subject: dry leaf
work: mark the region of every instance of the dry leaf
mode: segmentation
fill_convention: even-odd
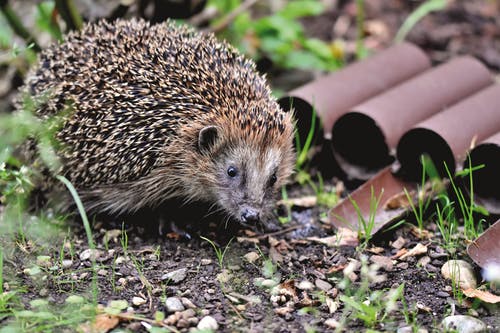
[[[398,251],[395,255],[394,255],[390,258],[394,259],[397,259],[406,254],[409,251],[405,248],[403,248],[399,250]]]
[[[294,309],[291,307],[282,307],[274,309],[274,312],[279,315],[283,316],[289,313],[293,312]]]
[[[331,274],[335,273],[339,271],[341,271],[348,265],[346,264],[341,264],[333,266],[327,270],[327,274]]]
[[[485,302],[495,304],[500,302],[500,296],[493,294],[488,291],[478,290],[480,289],[467,288],[469,289],[463,290],[463,293],[468,297],[472,297],[477,298]]]
[[[405,208],[406,209],[411,207],[409,200],[408,202],[408,197],[405,192],[401,192],[394,195],[387,199],[383,205],[383,209],[386,210],[393,210],[401,208]],[[415,191],[410,191],[408,193],[411,199],[415,195]]]
[[[237,237],[237,242],[240,243],[246,243],[244,242],[255,244],[259,244],[259,239],[257,238],[241,237]]]
[[[120,321],[118,318],[119,317],[111,316],[105,313],[98,314],[91,328],[91,332],[107,332],[111,330],[117,326]]]
[[[417,244],[417,245],[406,253],[401,256],[400,259],[404,259],[411,256],[416,256],[427,253],[428,247],[420,243]]]
[[[269,250],[269,256],[272,262],[275,263],[279,263],[283,262],[283,257],[275,247],[270,247]]]
[[[372,253],[375,254],[379,254],[384,252],[385,250],[384,248],[380,247],[374,247],[367,249],[367,251]]]
[[[414,225],[411,225],[410,230],[411,233],[416,237],[420,239],[430,239],[434,237],[434,234],[428,230],[424,229],[421,229]]]
[[[359,244],[357,232],[351,230],[351,229],[339,227],[337,231],[336,235],[322,238],[316,237],[308,237],[307,239],[311,241],[326,245],[329,247],[350,246],[354,247]]]

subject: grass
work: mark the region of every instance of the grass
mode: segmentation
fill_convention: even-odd
[[[445,8],[449,2],[448,0],[428,0],[423,3],[414,11],[407,17],[399,29],[394,39],[395,42],[401,42],[405,39],[408,34],[417,23],[431,12],[441,10]]]
[[[361,241],[359,248],[361,250],[365,249],[368,245],[372,237],[372,233],[375,226],[375,221],[376,215],[383,193],[383,188],[377,198],[372,187],[371,187],[370,206],[369,212],[368,219],[365,219],[361,210],[361,209],[355,200],[350,196],[348,197],[356,212],[358,217],[358,237]]]
[[[315,110],[314,107],[311,113],[311,125],[308,130],[308,134],[304,143],[300,142],[300,138],[298,134],[298,130],[296,131],[295,136],[295,144],[297,157],[296,160],[296,167],[295,165],[296,170],[304,170],[305,164],[309,160],[311,148],[314,146],[313,140],[316,135],[315,130],[316,132],[317,120],[319,119]],[[293,108],[293,105],[290,107]]]
[[[405,285],[401,284],[399,287],[387,290],[371,290],[371,284],[385,278],[379,274],[378,269],[375,265],[368,265],[368,258],[364,255],[360,257],[361,265],[359,283],[353,284],[350,279],[346,275],[337,286],[345,292],[339,298],[343,305],[342,314],[339,327],[336,332],[344,330],[348,321],[355,319],[361,320],[366,328],[370,329],[374,329],[388,321],[389,317],[396,312],[402,312],[403,315],[408,315],[404,307],[401,311],[398,306],[398,302],[404,300],[403,293]]]
[[[230,241],[229,241],[227,245],[223,249],[215,244],[215,242],[203,236],[200,236],[200,238],[208,242],[213,248],[215,252],[218,262],[220,269],[223,270],[225,265],[224,262],[224,258],[227,251],[233,239],[232,237]]]

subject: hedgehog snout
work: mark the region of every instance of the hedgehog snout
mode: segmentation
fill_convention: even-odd
[[[251,207],[245,206],[241,208],[240,212],[240,218],[243,223],[254,223],[259,221],[260,217],[260,212],[256,209]]]

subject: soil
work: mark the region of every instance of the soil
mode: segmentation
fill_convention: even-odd
[[[433,236],[429,239],[416,237],[411,223],[378,235],[361,254],[349,245],[338,246],[330,239],[330,246],[321,243],[336,232],[325,220],[326,206],[293,207],[291,222],[277,225],[275,231],[241,229],[234,225],[228,227],[205,221],[202,228],[190,226],[188,236],[175,231],[160,236],[156,231],[156,219],[148,227],[124,224],[128,242],[124,243],[120,220],[114,224],[97,222],[92,225],[97,248],[99,303],[107,306],[111,300],[127,300],[130,305],[129,311],[153,320],[157,311],[166,313],[168,326],[184,332],[195,326],[206,314],[217,320],[220,332],[304,332],[310,328],[318,332],[333,331],[332,318],[342,322],[344,313],[338,296],[361,289],[361,269],[357,267],[350,276],[344,268],[366,259],[370,265],[381,256],[393,259],[372,277],[368,291],[386,291],[404,284],[404,302],[397,301],[398,310],[405,308],[414,316],[413,322],[429,331],[440,331],[439,324],[444,317],[451,314],[473,314],[489,325],[489,332],[500,331],[499,308],[465,299],[460,303],[454,296],[451,283],[443,278],[440,272],[441,266],[450,258],[460,258],[473,263],[461,247],[454,254],[444,250],[442,240],[429,220],[424,226]],[[486,63],[493,72],[500,70],[500,5],[494,1],[454,1],[447,9],[428,15],[413,29],[408,38],[424,49],[437,64],[459,54],[472,54]],[[83,228],[76,222],[66,240],[72,247],[55,250],[54,258],[60,257],[69,260],[64,268],[54,260],[52,270],[46,270],[42,281],[35,280],[23,271],[34,262],[20,250],[4,264],[11,275],[10,286],[25,285],[27,292],[21,295],[24,303],[43,296],[54,304],[63,304],[68,295],[80,292],[90,297],[92,275],[89,271],[92,262],[84,254],[88,246]],[[366,2],[367,37],[366,44],[372,51],[388,45],[405,18],[420,2],[375,0]],[[349,47],[355,39],[355,20],[354,1],[338,1],[340,5],[317,18],[303,20],[308,34],[326,40],[342,38]],[[400,327],[411,326],[400,310],[382,321],[376,322],[372,328],[381,331],[395,332]],[[115,326],[145,333],[147,324],[140,320],[121,319]],[[428,247],[425,253],[401,259],[397,254],[401,248],[412,249],[419,243]],[[184,309],[194,308],[194,314],[186,310],[173,315],[165,303],[170,296],[180,300]],[[304,197],[313,194],[308,186],[292,184],[288,192],[290,197]],[[345,324],[348,331],[364,331],[368,327],[362,320],[350,318]],[[341,186],[344,179],[334,179],[327,181],[326,188],[338,188],[341,197],[348,191]],[[214,242],[223,250],[228,247],[221,264],[212,245],[200,235]],[[134,296],[145,300],[145,304],[131,305]],[[169,280],[165,275],[173,271],[178,277]],[[346,290],[341,287],[348,281],[353,285]],[[339,18],[345,19],[346,27],[340,27]],[[480,276],[478,268],[474,264],[476,276]]]

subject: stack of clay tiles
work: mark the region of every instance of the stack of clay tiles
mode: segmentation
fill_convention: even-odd
[[[303,142],[309,130],[313,117],[319,117],[316,144],[322,147],[322,163],[318,166],[323,174],[351,180],[357,180],[362,185],[351,193],[365,215],[369,214],[372,191],[382,194],[381,203],[405,189],[414,189],[422,178],[421,156],[427,154],[431,159],[442,178],[452,178],[458,170],[485,165],[473,173],[474,200],[493,214],[500,214],[500,84],[495,83],[492,73],[478,60],[469,56],[459,56],[439,65],[433,65],[422,50],[410,43],[400,43],[387,49],[291,91],[279,101],[283,109],[293,109],[297,118],[299,139]],[[353,228],[357,228],[357,213],[353,208],[350,200],[345,200],[330,211],[330,218],[335,225],[348,223]],[[377,214],[374,233],[387,222],[400,216],[402,211],[385,209]]]

